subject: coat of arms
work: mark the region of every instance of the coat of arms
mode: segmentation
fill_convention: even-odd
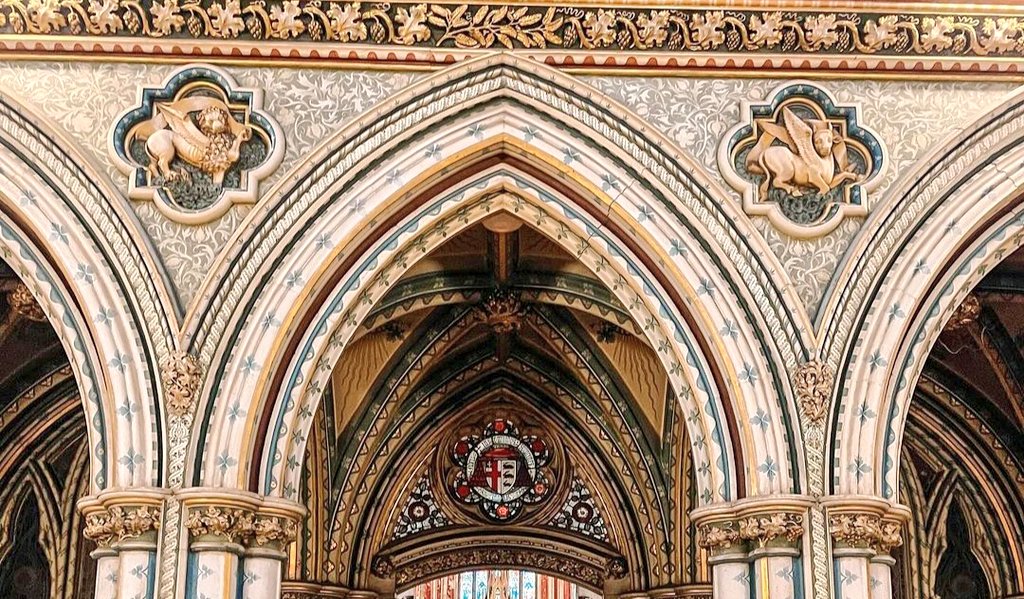
[[[450,487],[451,494],[460,502],[478,505],[484,515],[497,522],[507,522],[515,518],[526,504],[536,504],[545,500],[551,493],[551,486],[544,469],[551,461],[551,451],[543,439],[530,435],[521,435],[513,423],[504,419],[494,419],[485,428],[481,436],[468,436],[460,438],[451,449],[451,458],[458,468]]]

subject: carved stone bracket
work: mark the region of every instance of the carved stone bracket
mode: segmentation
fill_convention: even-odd
[[[161,361],[160,366],[168,409],[173,416],[182,417],[191,412],[197,400],[197,394],[202,378],[202,371],[197,359],[186,351],[176,350],[166,355]]]
[[[84,536],[103,548],[107,548],[122,542],[140,537],[144,534],[158,530],[160,525],[160,510],[151,506],[115,506],[110,508],[88,514],[85,518]]]
[[[829,403],[835,379],[835,373],[830,365],[814,359],[799,365],[793,375],[793,381],[801,411],[807,420],[813,424],[820,424],[824,419],[828,411]]]

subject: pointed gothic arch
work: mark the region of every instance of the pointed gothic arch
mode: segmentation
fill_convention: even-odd
[[[796,492],[802,487],[800,453],[794,448],[795,412],[787,371],[806,359],[807,325],[791,289],[776,284],[772,273],[781,270],[745,216],[681,152],[596,91],[543,66],[503,54],[470,61],[418,83],[371,112],[317,151],[256,210],[232,242],[240,252],[217,266],[208,281],[209,309],[188,316],[184,330],[197,336],[193,349],[215,374],[206,382],[204,413],[195,437],[194,482],[214,486],[247,486],[255,491],[286,496],[295,490],[282,466],[304,446],[307,425],[297,418],[318,402],[323,376],[356,322],[382,289],[379,277],[402,272],[385,272],[399,255],[405,268],[440,226],[450,234],[487,214],[480,192],[456,185],[468,176],[485,189],[494,168],[504,168],[509,186],[500,192],[510,213],[527,206],[547,225],[550,237],[580,255],[617,292],[644,326],[691,418],[695,455],[709,466],[701,483],[701,502],[731,500],[749,493]],[[251,410],[239,413],[237,398],[254,397]],[[431,158],[442,146],[451,159],[441,164]]]
[[[872,495],[897,500],[900,451],[910,401],[931,347],[954,310],[997,262],[1024,244],[1024,179],[1017,174],[1024,155],[1024,92],[1019,92],[931,153],[889,193],[848,250],[849,259],[837,276],[822,325],[827,345],[823,352],[833,364],[841,365],[831,429],[831,486],[834,493]]]
[[[134,218],[102,174],[68,143],[9,95],[0,92],[0,251],[25,283],[53,325],[75,371],[89,425],[92,492],[111,487],[160,486],[163,475],[162,420],[158,363],[171,349],[178,318],[166,286],[166,277],[155,261]]]

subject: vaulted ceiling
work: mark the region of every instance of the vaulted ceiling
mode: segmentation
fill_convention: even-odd
[[[439,539],[455,531],[489,535],[528,533],[556,544],[568,534],[598,555],[622,561],[633,584],[685,583],[692,576],[688,543],[676,541],[689,504],[688,446],[678,405],[669,391],[667,374],[641,331],[609,290],[574,256],[511,214],[500,213],[458,234],[412,266],[373,309],[343,353],[309,444],[305,496],[320,525],[312,524],[307,534],[329,536],[313,542],[335,548],[322,560],[309,553],[305,566],[348,584],[382,555],[399,565],[416,560],[409,537]],[[446,478],[447,454],[455,431],[472,431],[501,418],[510,418],[564,453],[561,465],[551,465],[552,500],[527,509],[508,524],[457,502]],[[421,509],[425,497],[434,516],[428,522],[410,519],[407,508]],[[590,514],[574,521],[574,513]]]
[[[1018,251],[1008,257],[989,273],[959,308],[945,328],[930,355],[925,374],[947,387],[965,402],[973,415],[987,426],[995,436],[1015,457],[1018,463],[1024,466],[1024,251]]]

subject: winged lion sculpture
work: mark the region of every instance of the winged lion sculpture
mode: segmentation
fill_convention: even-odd
[[[857,181],[860,177],[853,169],[848,159],[846,141],[827,121],[813,119],[803,120],[786,106],[782,111],[783,126],[772,122],[761,122],[762,134],[746,158],[746,167],[749,172],[765,176],[759,187],[761,197],[766,197],[772,186],[797,197],[816,191],[824,195],[845,181]],[[775,144],[775,140],[783,141],[783,145]]]

